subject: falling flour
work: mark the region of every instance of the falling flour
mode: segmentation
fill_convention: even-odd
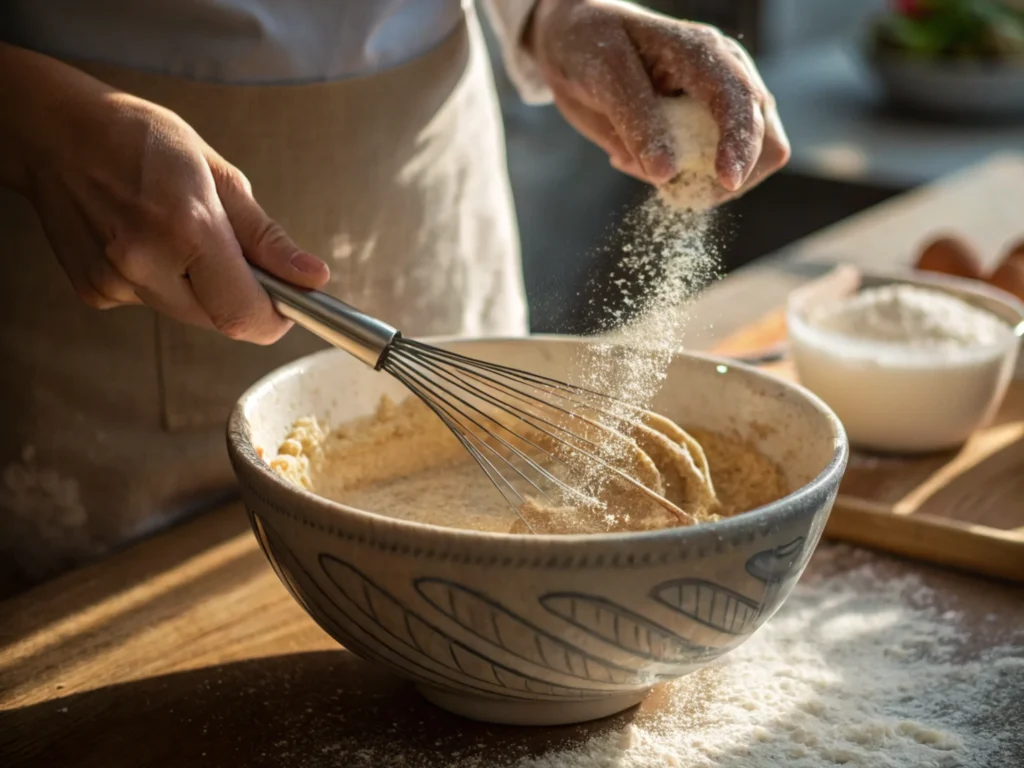
[[[590,307],[600,329],[600,340],[581,351],[579,385],[595,391],[605,393],[622,402],[613,410],[614,418],[624,418],[634,408],[649,409],[663,384],[673,355],[681,348],[689,302],[717,277],[719,264],[714,214],[707,212],[682,211],[671,207],[655,195],[628,214],[618,235],[620,254],[616,266],[605,279],[614,287],[614,306],[604,304]]]
[[[852,570],[821,580],[801,582],[775,617],[748,642],[708,668],[654,692],[639,710],[589,727],[558,729],[558,737],[546,738],[544,729],[493,729],[456,719],[450,730],[430,736],[425,747],[415,726],[404,725],[396,731],[381,723],[381,735],[363,733],[310,746],[309,759],[291,762],[301,768],[381,767],[430,768],[830,768],[1009,768],[1024,765],[1024,646],[1024,625],[1010,626],[995,637],[1004,644],[979,653],[970,650],[996,616],[972,622],[943,604],[946,597],[912,576],[891,576],[867,553],[847,547],[831,547],[814,558],[820,564],[831,557],[854,561]]]
[[[633,405],[647,408],[661,385],[673,353],[681,347],[681,336],[686,320],[686,305],[720,274],[714,208],[723,191],[717,180],[715,161],[719,138],[717,123],[706,106],[690,97],[662,98],[660,104],[673,136],[677,175],[627,216],[616,238],[622,253],[612,273],[600,278],[618,288],[617,307],[602,306],[592,307],[592,315],[613,345],[599,345],[589,354],[587,386],[620,398]]]

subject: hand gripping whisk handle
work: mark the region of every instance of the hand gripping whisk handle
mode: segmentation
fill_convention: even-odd
[[[328,342],[348,352],[372,368],[379,369],[383,362],[384,354],[392,342],[400,335],[398,330],[363,313],[346,303],[321,292],[299,288],[281,280],[253,266],[252,271],[257,280],[270,296],[277,312]]]

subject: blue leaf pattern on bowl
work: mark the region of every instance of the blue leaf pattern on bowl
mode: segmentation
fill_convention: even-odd
[[[427,658],[459,674],[455,680],[462,676],[500,688],[540,696],[556,698],[579,697],[593,692],[583,689],[553,684],[541,679],[523,674],[491,659],[449,636],[400,604],[393,596],[353,566],[330,555],[321,554],[319,559],[325,574],[338,589],[361,614],[372,623],[360,622],[377,640],[407,658],[410,652]]]
[[[489,597],[456,583],[436,578],[422,578],[415,581],[415,586],[424,599],[469,632],[518,658],[566,676],[594,682],[637,686],[650,684],[650,676],[637,669],[621,667],[584,651],[539,628]]]
[[[714,654],[718,650],[694,644],[661,625],[603,597],[577,593],[550,593],[541,597],[540,602],[545,609],[586,633],[633,655],[666,664],[689,664]]]
[[[752,632],[761,613],[761,606],[738,592],[706,580],[698,579],[676,579],[655,586],[651,593],[652,598],[668,608],[717,631],[736,636],[742,636]]]
[[[789,542],[768,550],[757,553],[748,559],[746,565],[746,571],[755,578],[767,584],[779,583],[785,581],[792,575],[800,571],[804,565],[803,561],[805,537],[801,536]]]

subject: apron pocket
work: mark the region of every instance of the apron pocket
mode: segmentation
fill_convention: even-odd
[[[275,345],[261,346],[232,340],[213,332],[184,325],[163,316],[157,316],[157,345],[163,429],[170,432],[205,429],[224,425],[234,405],[245,390],[272,370],[305,355],[325,348],[326,344],[301,329],[294,328]]]

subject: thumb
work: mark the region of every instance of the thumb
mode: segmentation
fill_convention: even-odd
[[[325,262],[299,248],[276,221],[270,218],[249,192],[247,183],[222,184],[218,178],[217,188],[222,204],[244,254],[249,262],[286,281],[303,288],[318,289],[325,285],[330,277],[330,270]]]

